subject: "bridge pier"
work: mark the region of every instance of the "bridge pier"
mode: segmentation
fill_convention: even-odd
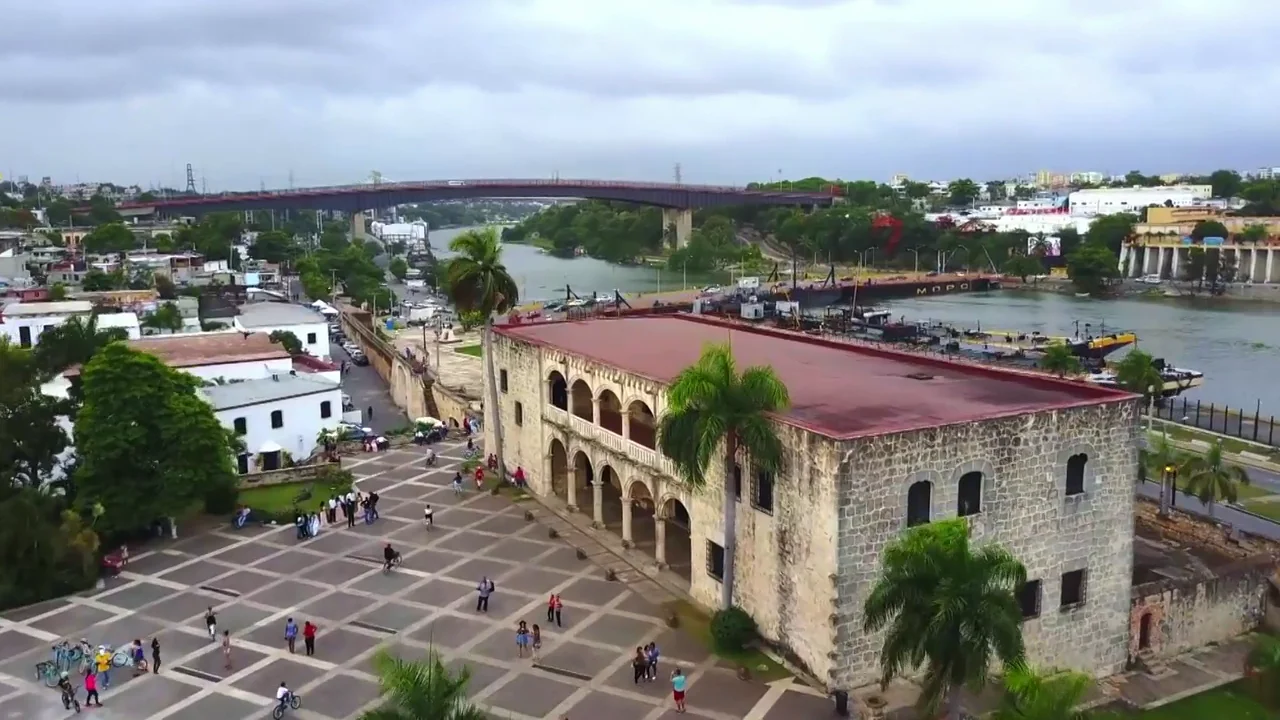
[[[662,208],[662,217],[664,240],[674,227],[675,248],[682,248],[688,245],[692,230],[693,218],[693,211],[689,208]]]
[[[352,212],[350,221],[351,225],[351,236],[353,241],[357,240],[364,242],[367,238],[365,226],[365,216],[363,211]]]

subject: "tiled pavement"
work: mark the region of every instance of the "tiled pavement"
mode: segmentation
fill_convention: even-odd
[[[666,676],[676,663],[690,675],[690,720],[807,720],[833,717],[831,701],[789,681],[772,685],[741,681],[690,638],[665,626],[656,607],[619,582],[607,582],[598,564],[578,559],[574,547],[548,537],[547,530],[505,499],[472,493],[458,499],[446,486],[459,459],[458,448],[441,449],[441,465],[427,472],[415,447],[349,461],[362,489],[382,494],[382,519],[373,525],[323,530],[317,539],[295,542],[292,528],[225,528],[187,538],[134,558],[128,571],[100,592],[53,601],[0,616],[0,720],[52,720],[66,717],[55,692],[33,682],[33,664],[48,657],[50,645],[63,637],[119,646],[135,638],[160,637],[164,662],[161,674],[134,679],[119,669],[94,716],[104,720],[131,719],[231,720],[268,717],[274,689],[284,680],[304,698],[299,720],[348,719],[376,703],[377,687],[370,660],[379,647],[404,657],[420,657],[432,646],[452,665],[470,668],[472,697],[494,718],[673,719]],[[320,627],[315,658],[289,654],[281,638],[286,617],[316,622]],[[654,640],[665,653],[659,681],[638,686],[630,682],[630,652]],[[514,628],[519,619],[543,626],[543,668],[515,657]],[[232,630],[234,668],[227,671],[201,624],[208,605],[216,608],[220,629]],[[487,615],[475,613],[475,585],[486,574],[498,585]],[[551,591],[561,592],[565,605],[563,629],[545,623],[545,599]],[[380,571],[381,544],[389,539],[404,556],[403,566],[387,576]],[[426,502],[436,508],[436,527],[428,532],[420,519]]]

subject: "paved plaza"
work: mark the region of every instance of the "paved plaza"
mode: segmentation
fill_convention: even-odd
[[[101,693],[106,707],[85,712],[103,720],[143,719],[228,720],[269,717],[275,689],[282,680],[303,697],[303,708],[288,717],[316,720],[353,718],[376,703],[378,688],[371,661],[379,647],[405,658],[422,657],[431,646],[452,666],[471,669],[470,694],[494,718],[549,718],[639,720],[812,720],[833,717],[831,701],[798,684],[744,682],[690,637],[663,624],[660,608],[619,582],[606,582],[602,568],[576,551],[505,498],[471,492],[458,498],[447,485],[461,459],[458,446],[442,447],[438,468],[424,469],[419,449],[412,447],[345,459],[363,490],[381,494],[381,519],[371,526],[325,528],[316,539],[296,541],[293,527],[232,529],[230,525],[137,554],[126,572],[99,591],[0,614],[0,720],[53,720],[73,716],[62,709],[57,692],[34,681],[34,666],[60,638],[120,647],[136,638],[158,637],[164,653],[161,674],[133,678],[128,670],[114,669],[111,687]],[[658,681],[634,685],[629,661],[635,647],[656,641],[664,654]],[[282,638],[287,617],[319,624],[315,657],[289,653]],[[543,627],[542,664],[517,658],[513,631],[520,620]],[[233,633],[233,664],[229,671],[202,627],[207,606],[214,606],[220,627]],[[672,708],[667,678],[676,664],[690,676],[688,713],[679,717]],[[482,575],[496,581],[488,614],[476,613],[476,586]],[[403,566],[388,575],[381,571],[381,546],[388,540],[403,554]],[[546,599],[554,591],[564,600],[563,629],[545,622]],[[437,512],[435,529],[425,529],[421,510],[429,502]]]

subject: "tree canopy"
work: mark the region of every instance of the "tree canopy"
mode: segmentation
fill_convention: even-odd
[[[104,511],[97,524],[100,530],[128,532],[146,528],[158,519],[179,515],[209,494],[237,482],[231,459],[238,442],[218,421],[211,406],[197,394],[198,379],[163,364],[157,357],[132,350],[123,343],[113,343],[100,350],[82,369],[83,405],[75,420],[75,431],[78,466],[74,475],[80,505],[99,503]]]

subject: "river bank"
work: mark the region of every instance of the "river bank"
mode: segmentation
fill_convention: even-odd
[[[1141,282],[1137,279],[1127,279],[1121,284],[1119,298],[1139,300],[1197,303],[1230,309],[1234,303],[1246,304],[1261,303],[1280,305],[1280,284],[1253,285],[1235,284],[1225,289],[1223,295],[1213,295],[1204,290],[1192,290],[1192,283],[1167,281],[1159,285],[1152,285]],[[1028,292],[1039,292],[1075,295],[1077,291],[1069,279],[1061,278],[1048,278],[1023,282],[1015,278],[1007,278],[1005,282],[1006,287]]]

